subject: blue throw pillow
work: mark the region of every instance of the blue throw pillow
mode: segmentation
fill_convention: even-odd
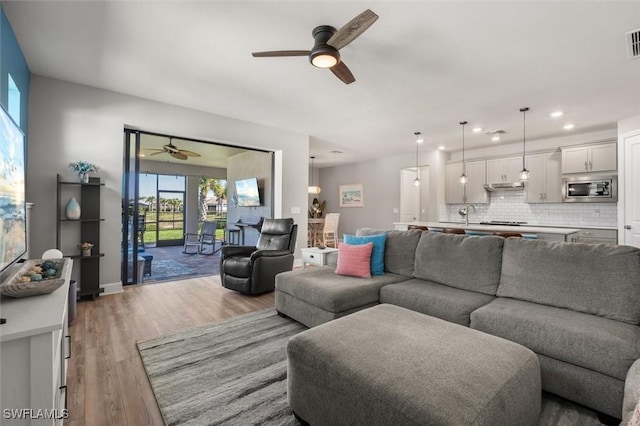
[[[344,236],[344,243],[354,245],[365,244],[371,242],[373,243],[373,248],[370,261],[371,267],[371,275],[384,275],[384,252],[385,248],[386,234],[371,235],[365,236],[358,236],[346,234]]]

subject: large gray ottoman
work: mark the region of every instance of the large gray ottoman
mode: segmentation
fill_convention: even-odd
[[[541,404],[540,370],[537,357],[532,351],[518,344],[462,326],[392,305],[382,304],[321,325],[294,336],[287,344],[288,366],[288,392],[289,404],[298,417],[314,425],[497,425],[538,425]]]

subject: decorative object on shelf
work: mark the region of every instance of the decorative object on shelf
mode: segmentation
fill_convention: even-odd
[[[421,136],[421,132],[418,131],[413,134],[416,136],[416,177],[414,180],[414,184],[416,187],[421,185],[420,184],[419,172],[418,159],[418,151],[419,145],[423,143],[425,141],[424,140]]]
[[[64,284],[64,269],[68,267],[68,259],[33,259],[25,262],[19,270],[4,283],[0,286],[0,294],[12,297],[23,297],[51,293],[56,290]]]
[[[308,188],[308,193],[311,194],[318,194],[322,191],[320,186],[309,185]],[[311,183],[313,183],[314,179],[313,180],[314,173],[314,169],[313,165],[315,157],[316,156],[311,156]]]
[[[522,170],[520,172],[520,179],[523,183],[529,180],[529,170],[526,169],[525,164],[526,142],[526,113],[529,109],[528,107],[524,107],[519,110],[523,113],[523,154],[522,158],[523,166]]]
[[[339,207],[364,207],[364,192],[362,183],[358,183],[354,184],[340,185],[339,187]]]
[[[69,163],[69,168],[78,174],[79,178],[82,183],[89,183],[89,173],[97,171],[98,167],[94,164],[88,162],[82,161],[73,162]]]
[[[82,251],[82,256],[91,256],[91,250],[94,246],[94,244],[88,242],[84,242],[78,245],[78,246]]]
[[[81,209],[79,204],[76,199],[77,198],[71,198],[66,205],[65,210],[65,215],[67,219],[72,220],[79,220],[81,216]]]
[[[321,218],[324,210],[325,210],[326,206],[326,200],[321,202],[317,199],[319,198],[314,198],[311,206],[309,209],[309,217],[312,218]]]
[[[462,173],[460,177],[460,184],[465,185],[467,184],[468,180],[466,173],[466,166],[464,154],[465,152],[465,138],[464,130],[465,126],[467,123],[467,121],[463,121],[459,123],[462,127]]]

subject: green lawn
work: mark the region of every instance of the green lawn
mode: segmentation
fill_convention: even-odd
[[[183,212],[160,212],[160,220],[175,220],[175,222],[168,222],[160,223],[161,227],[159,234],[159,240],[178,240],[183,238],[184,232],[182,225]],[[144,236],[145,243],[155,243],[156,239],[156,212],[147,212],[146,217],[146,226]],[[226,217],[220,217],[213,214],[209,214],[206,220],[218,220],[218,228],[215,235],[219,239],[224,239],[225,235]]]

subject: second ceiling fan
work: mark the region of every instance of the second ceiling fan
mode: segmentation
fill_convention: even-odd
[[[170,138],[168,144],[162,146],[162,148],[148,148],[147,151],[152,153],[148,155],[151,156],[166,153],[177,159],[183,160],[187,160],[188,157],[200,157],[200,154],[188,150],[180,149],[172,143],[172,138]]]
[[[316,27],[312,32],[315,42],[312,50],[292,50],[274,51],[252,52],[253,57],[276,57],[299,56],[308,56],[311,64],[319,68],[328,68],[342,81],[346,84],[354,82],[355,78],[344,62],[342,62],[339,50],[347,45],[363,33],[378,19],[378,15],[367,9],[337,30],[332,26],[324,25]]]

